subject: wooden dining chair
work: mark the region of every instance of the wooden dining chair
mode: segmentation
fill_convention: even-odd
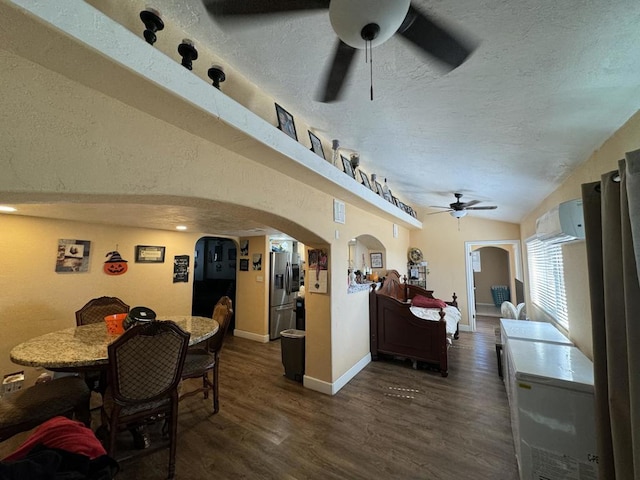
[[[202,392],[206,400],[211,390],[213,394],[213,413],[219,413],[219,363],[220,353],[233,314],[232,301],[228,296],[223,296],[214,307],[213,318],[219,325],[218,331],[208,341],[205,347],[194,347],[190,349],[186,358],[182,376],[182,380],[197,378],[202,379],[202,386],[180,394],[180,400]],[[208,372],[212,372],[211,379]],[[182,389],[186,388],[183,383]]]
[[[105,444],[108,454],[117,460],[127,460],[131,457],[118,459],[117,450],[118,433],[134,425],[147,423],[150,419],[164,418],[168,429],[168,441],[152,443],[150,448],[135,451],[136,454],[145,454],[163,448],[169,448],[168,478],[174,478],[177,436],[178,393],[177,388],[180,381],[188,346],[190,334],[171,321],[154,321],[147,323],[134,325],[108,346],[109,366],[108,386],[103,399],[101,430],[107,432]]]
[[[113,297],[103,296],[104,297],[95,298],[86,303],[82,308],[75,312],[77,326],[103,322],[106,316],[116,314],[129,312],[130,307],[117,297]]]
[[[90,391],[83,379],[75,376],[66,376],[46,382],[36,384],[31,387],[4,396],[0,401],[0,441],[4,441],[18,433],[29,430],[54,417],[58,416],[75,417],[89,428],[90,424],[89,402]]]

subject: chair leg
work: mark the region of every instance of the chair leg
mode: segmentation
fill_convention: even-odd
[[[202,377],[202,385],[204,397],[204,399],[208,399],[209,397],[209,388],[208,373],[209,372],[205,371]]]
[[[175,475],[176,448],[177,440],[177,400],[176,400],[171,410],[170,417],[170,423],[169,456],[168,479],[173,479]]]
[[[213,370],[213,408],[214,414],[218,413],[219,409],[218,386],[219,383],[218,378],[219,363],[217,358]]]

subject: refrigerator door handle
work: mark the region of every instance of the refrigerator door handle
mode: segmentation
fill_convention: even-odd
[[[279,311],[292,310],[293,307],[290,305],[286,305],[282,306],[274,307],[276,311]]]
[[[291,294],[291,269],[290,264],[288,261],[286,266],[285,273],[285,290],[288,296]]]

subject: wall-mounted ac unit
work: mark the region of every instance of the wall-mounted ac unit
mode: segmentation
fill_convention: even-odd
[[[537,219],[536,226],[536,235],[539,240],[549,243],[558,243],[583,240],[585,236],[583,210],[581,198],[561,203]]]

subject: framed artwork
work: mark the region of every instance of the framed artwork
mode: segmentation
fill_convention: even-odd
[[[254,253],[252,259],[252,270],[257,271],[261,271],[262,269],[262,254],[260,253]]]
[[[359,170],[360,178],[361,176],[362,183],[365,187],[371,190],[372,189],[371,186],[368,175],[361,170]]]
[[[278,122],[278,128],[297,141],[297,135],[295,127],[294,120],[293,116],[279,105],[276,102],[275,106],[277,114]]]
[[[318,155],[324,159],[325,159],[322,144],[319,138],[314,134],[310,131],[308,131],[309,136],[311,144],[311,150]]]
[[[371,263],[371,267],[374,268],[383,268],[383,258],[382,253],[371,253],[370,255]]]
[[[351,163],[349,159],[348,159],[342,155],[341,154],[341,158],[343,166],[344,172],[348,175],[354,179],[355,179],[355,173]]]
[[[55,271],[59,273],[71,273],[88,272],[89,267],[90,241],[67,239],[59,239],[56,262]]]
[[[141,245],[135,247],[135,263],[164,263],[165,257],[165,246],[139,246]]]
[[[249,260],[247,259],[240,259],[239,264],[239,270],[242,271],[248,271],[249,269]]]
[[[188,282],[189,264],[189,255],[178,255],[174,257],[173,283]]]
[[[240,256],[248,256],[249,248],[249,240],[241,240],[240,243]]]

